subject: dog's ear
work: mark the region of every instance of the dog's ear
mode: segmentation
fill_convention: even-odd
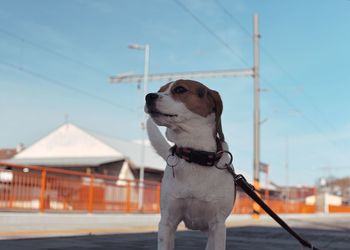
[[[221,119],[221,115],[223,110],[223,104],[220,96],[218,92],[210,89],[208,89],[208,97],[212,99],[214,104],[214,108],[216,124],[216,131],[219,137],[220,141],[224,141],[225,140],[224,135],[222,129]]]

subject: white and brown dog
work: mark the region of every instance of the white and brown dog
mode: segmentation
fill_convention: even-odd
[[[158,250],[174,250],[175,231],[182,220],[189,229],[205,231],[209,232],[206,250],[224,250],[226,243],[226,234],[225,221],[232,211],[235,198],[235,185],[232,177],[228,172],[219,169],[230,161],[229,155],[217,152],[223,150],[228,150],[221,127],[221,115],[223,107],[220,95],[215,91],[208,88],[199,82],[188,80],[178,80],[165,85],[156,93],[151,93],[146,96],[145,112],[149,114],[153,120],[149,119],[147,123],[148,134],[152,145],[160,156],[166,160],[167,164],[161,184],[161,220],[159,224],[158,239]],[[166,138],[175,144],[172,148],[153,121],[158,125],[166,127]]]

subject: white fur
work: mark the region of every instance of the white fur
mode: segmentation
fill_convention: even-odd
[[[147,121],[146,125],[147,127],[147,131],[149,138],[153,138],[150,141],[153,147],[160,156],[165,160],[166,160],[169,154],[169,148],[171,147],[170,145],[161,133],[157,126],[156,126],[152,120],[152,119],[148,118]]]
[[[158,239],[158,250],[170,250],[174,249],[174,244],[175,232],[179,223],[183,221],[189,229],[208,231],[208,240],[206,250],[224,250],[226,242],[226,234],[225,221],[232,210],[235,198],[235,186],[232,176],[225,170],[220,170],[214,167],[205,167],[179,159],[178,164],[174,168],[175,178],[173,175],[172,169],[167,165],[162,181],[161,188],[161,220],[159,224]],[[157,117],[152,117],[156,124],[167,127],[166,136],[168,140],[174,142],[177,146],[190,147],[199,150],[216,151],[216,143],[213,133],[215,126],[215,113],[203,117],[188,110],[183,103],[174,101],[168,91],[158,97],[156,105],[159,111],[169,114],[176,114],[178,117],[169,117],[165,116]],[[170,146],[155,124],[149,119],[147,123],[147,131],[152,145],[160,156],[165,159],[170,155],[169,150]],[[221,167],[230,160],[225,154],[220,160],[217,165]],[[228,150],[226,143],[222,143],[224,150]],[[145,109],[147,113],[147,107]]]

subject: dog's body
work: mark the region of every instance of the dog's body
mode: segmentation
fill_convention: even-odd
[[[161,220],[159,224],[158,245],[158,250],[170,250],[174,248],[174,240],[176,228],[182,220],[189,229],[208,231],[208,240],[206,250],[225,250],[226,235],[225,220],[231,212],[235,197],[235,185],[232,177],[227,171],[212,167],[201,166],[178,158],[173,168],[167,166],[165,170],[161,188]],[[218,136],[223,150],[228,150],[221,128],[220,116],[222,111],[222,103],[218,93],[197,82],[186,80],[178,80],[162,87],[158,93],[149,94],[146,98],[146,104],[145,111],[150,114],[153,120],[148,120],[147,127],[150,140],[159,155],[167,160],[170,154],[170,145],[165,139],[153,121],[159,125],[167,127],[166,134],[167,139],[179,146],[203,151],[214,152],[218,150]],[[216,165],[221,168],[231,160],[224,153]]]

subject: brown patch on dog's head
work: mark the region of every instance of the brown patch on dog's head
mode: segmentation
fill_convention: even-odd
[[[196,81],[188,80],[177,80],[177,81],[169,83],[160,88],[159,92],[164,92],[168,90],[170,84],[172,84],[170,91],[172,98],[176,101],[182,102],[189,110],[201,116],[205,117],[214,112],[215,112],[216,129],[215,136],[218,134],[220,140],[224,142],[224,136],[222,130],[221,120],[221,116],[223,109],[223,105],[220,96],[218,92],[210,89],[204,85]]]
[[[172,82],[170,82],[166,84],[161,87],[158,92],[165,92],[169,87]]]
[[[213,110],[213,104],[211,100],[207,96],[208,88],[202,84],[198,82],[189,80],[178,80],[172,85],[170,91],[172,96],[174,100],[184,103],[187,108],[193,112],[200,115],[204,117],[208,116]]]
[[[216,130],[218,134],[220,140],[223,141],[225,140],[224,135],[222,130],[222,126],[221,117],[223,110],[223,104],[220,96],[218,92],[214,90],[208,89],[208,96],[212,99],[214,103],[214,107],[216,123]]]

